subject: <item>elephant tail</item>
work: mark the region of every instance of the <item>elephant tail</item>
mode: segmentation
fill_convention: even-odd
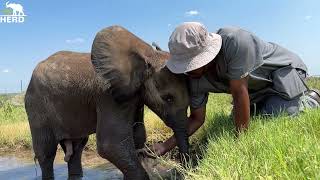
[[[71,156],[72,156],[73,152],[73,148],[72,141],[70,140],[64,140],[64,142],[63,142],[66,148],[65,153],[64,161],[67,162],[69,161]]]

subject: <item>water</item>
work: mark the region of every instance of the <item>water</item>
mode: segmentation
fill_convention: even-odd
[[[0,179],[11,180],[41,180],[41,170],[39,164],[35,165],[28,157],[29,160],[18,158],[12,155],[6,156],[1,155],[0,158]],[[96,163],[93,168],[89,166],[86,162],[83,169],[84,173],[83,180],[95,179],[96,180],[117,180],[122,179],[122,173],[116,168],[111,164],[106,162],[98,165]],[[57,160],[54,166],[55,180],[66,180],[68,176],[67,164]]]
[[[24,163],[13,157],[0,157],[0,179],[13,180],[18,180],[16,179],[23,180],[40,180],[41,178],[41,171],[39,166],[37,166],[37,176],[36,173],[35,166],[34,164]],[[84,168],[84,175],[83,179],[86,180],[93,179],[100,180],[104,180],[108,179],[113,180],[117,180],[122,179],[121,171],[120,173],[117,169],[110,168],[110,169],[106,168],[105,170],[100,169],[88,168]],[[65,164],[55,164],[54,169],[55,175],[55,179],[58,180],[66,180],[68,172],[67,171],[67,165]]]
[[[31,152],[20,152],[18,153],[4,154],[0,154],[0,180],[41,180],[41,170],[39,164],[35,164],[33,160]],[[122,173],[114,166],[110,163],[100,157],[96,154],[91,152],[84,152],[83,155],[82,160],[84,175],[83,180],[116,180],[123,179]],[[145,168],[148,172],[151,179],[178,179],[175,173],[172,168],[159,165],[156,160],[150,159],[145,159],[142,163]],[[63,153],[58,152],[55,160],[54,169],[55,180],[66,180],[68,176],[67,164],[63,160]]]

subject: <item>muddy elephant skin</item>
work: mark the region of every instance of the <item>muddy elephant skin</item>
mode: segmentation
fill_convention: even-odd
[[[101,30],[97,35],[92,48],[92,53],[80,53],[65,51],[58,52],[38,64],[34,70],[25,97],[25,105],[32,135],[33,149],[41,167],[43,179],[54,179],[53,164],[58,144],[60,144],[67,155],[69,179],[82,177],[81,154],[90,134],[96,133],[97,149],[100,156],[107,159],[119,168],[124,173],[124,179],[148,179],[148,175],[138,160],[136,149],[142,148],[146,140],[145,128],[143,122],[143,110],[145,104],[158,115],[168,126],[172,128],[177,139],[180,153],[188,153],[188,140],[186,127],[188,100],[188,94],[185,76],[172,74],[164,65],[169,55],[165,52],[156,50],[123,28],[116,26]]]

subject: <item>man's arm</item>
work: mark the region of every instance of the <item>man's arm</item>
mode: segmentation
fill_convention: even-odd
[[[250,105],[248,89],[248,85],[247,78],[243,78],[239,80],[230,80],[230,91],[232,95],[233,99],[234,107],[234,117],[237,133],[239,133],[244,130],[248,128],[250,115]]]
[[[206,113],[206,106],[195,109],[191,109],[191,111],[190,115],[188,119],[188,135],[190,136],[200,128],[204,122]],[[153,145],[153,151],[158,155],[162,155],[169,151],[173,149],[177,144],[176,140],[174,136],[171,136],[170,138],[163,143],[157,143]]]

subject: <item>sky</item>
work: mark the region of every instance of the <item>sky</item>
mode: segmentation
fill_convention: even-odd
[[[237,26],[252,32],[264,40],[277,43],[299,55],[307,65],[311,75],[320,75],[320,65],[317,53],[320,51],[320,19],[320,0],[209,0],[142,0],[138,1],[128,0],[70,0],[66,1],[58,0],[53,1],[45,0],[38,1],[18,0],[12,0],[9,2],[20,3],[24,8],[25,22],[17,24],[0,23],[0,93],[20,91],[20,81],[22,81],[24,91],[27,87],[33,70],[38,63],[58,51],[65,50],[84,52],[90,52],[92,42],[96,33],[103,28],[113,25],[120,25],[126,28],[148,43],[155,41],[164,49],[168,50],[167,44],[171,33],[177,25],[187,21],[197,21],[203,23],[211,33],[222,27],[231,26]],[[0,15],[5,7],[6,1],[0,0]]]

